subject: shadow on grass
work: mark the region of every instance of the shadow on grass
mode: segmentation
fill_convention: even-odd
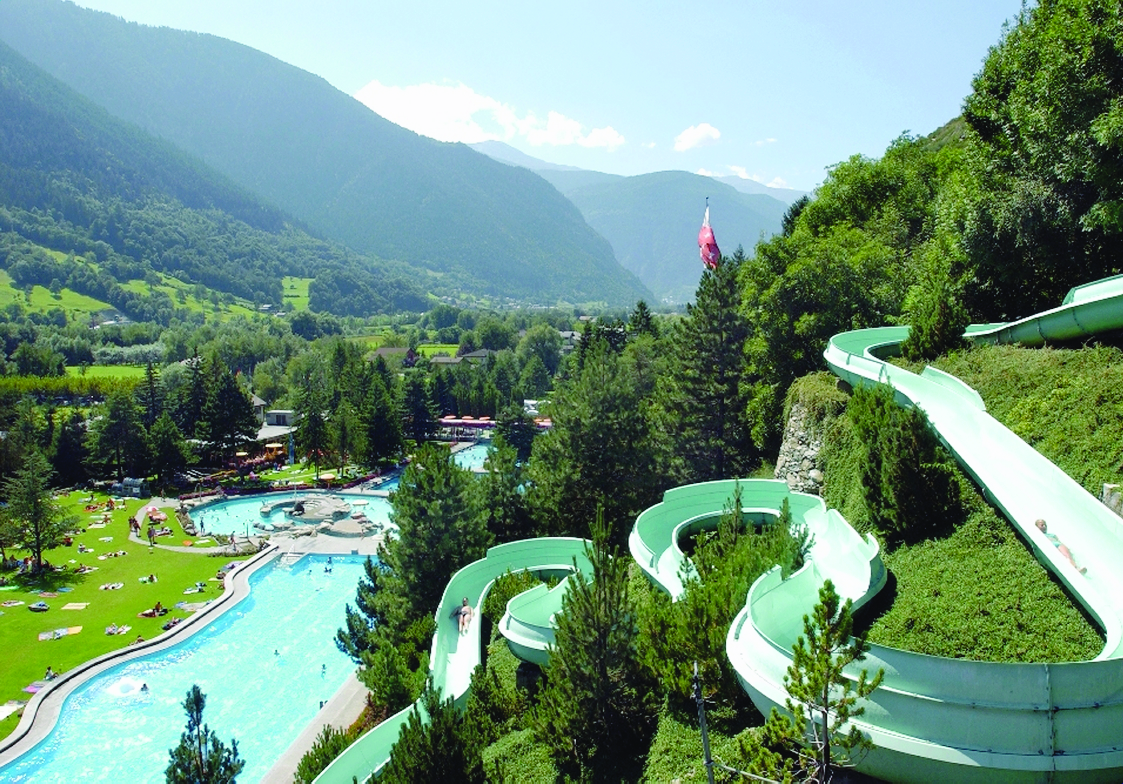
[[[13,578],[12,582],[28,592],[48,591],[57,592],[60,588],[71,587],[85,583],[89,576],[88,574],[79,574],[68,569],[58,571],[51,569],[45,569],[37,573],[18,575]]]

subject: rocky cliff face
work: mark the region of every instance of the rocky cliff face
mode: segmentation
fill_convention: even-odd
[[[814,416],[812,409],[804,403],[795,401],[791,407],[775,469],[775,478],[786,482],[793,491],[819,495],[824,481],[823,466],[820,457],[826,428],[823,420]]]

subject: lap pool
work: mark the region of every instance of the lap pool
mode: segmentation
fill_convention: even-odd
[[[197,683],[207,697],[204,719],[226,744],[234,736],[246,765],[238,781],[258,783],[319,711],[321,701],[330,699],[354,669],[354,663],[334,647],[335,630],[344,624],[344,604],[353,602],[364,559],[333,556],[332,573],[325,573],[327,556],[307,555],[291,568],[268,564],[250,576],[251,594],[187,640],[167,650],[117,666],[79,687],[67,700],[53,732],[31,752],[0,770],[0,780],[7,782],[163,782],[171,748],[177,745],[187,720],[181,705],[190,686]],[[150,688],[146,695],[139,691],[142,683]]]

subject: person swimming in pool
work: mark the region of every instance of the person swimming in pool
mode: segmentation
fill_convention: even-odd
[[[1035,525],[1070,563],[1076,569],[1082,574],[1086,574],[1088,568],[1078,566],[1071,552],[1067,546],[1060,541],[1058,536],[1048,531],[1047,524],[1044,519],[1039,519],[1035,521]]]

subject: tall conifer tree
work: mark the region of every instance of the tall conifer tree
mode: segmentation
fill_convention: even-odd
[[[741,296],[736,274],[745,257],[739,247],[731,257],[722,257],[716,269],[705,269],[697,291],[695,303],[687,306],[687,316],[679,322],[672,339],[673,353],[671,371],[659,393],[667,418],[666,425],[674,439],[674,451],[683,461],[684,478],[692,482],[735,477],[749,471],[756,457],[745,417],[745,343],[749,333],[747,320],[741,310]]]

